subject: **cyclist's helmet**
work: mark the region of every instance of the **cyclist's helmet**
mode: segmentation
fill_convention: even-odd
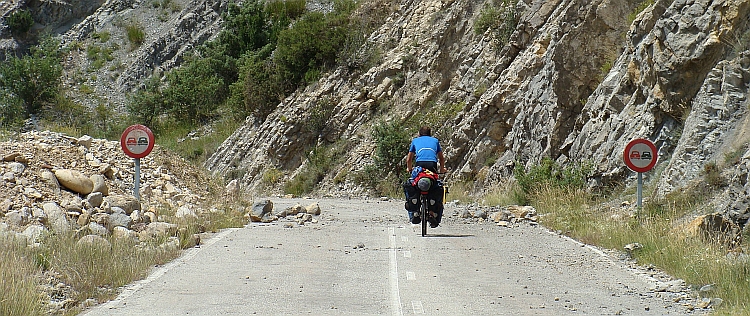
[[[425,177],[418,180],[417,187],[422,191],[427,191],[431,188],[432,184],[432,183],[431,179]]]

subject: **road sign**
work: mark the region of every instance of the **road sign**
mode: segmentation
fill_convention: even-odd
[[[154,136],[152,132],[148,127],[141,125],[130,125],[123,133],[120,140],[121,146],[126,155],[132,158],[138,159],[147,156],[152,151],[154,144]]]
[[[648,140],[639,138],[631,141],[626,145],[623,158],[626,165],[632,170],[639,173],[647,172],[653,168],[657,162],[657,150],[654,144]]]

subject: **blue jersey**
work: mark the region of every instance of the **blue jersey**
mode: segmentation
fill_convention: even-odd
[[[412,140],[410,147],[409,152],[414,153],[416,157],[416,161],[421,162],[421,161],[438,162],[437,154],[442,151],[438,139],[430,136],[420,136]]]

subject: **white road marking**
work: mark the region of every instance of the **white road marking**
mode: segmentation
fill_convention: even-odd
[[[411,301],[413,312],[415,314],[424,314],[425,312],[422,304],[421,301]]]
[[[103,310],[115,308],[116,305],[139,290],[144,286],[156,280],[173,268],[193,258],[202,249],[196,247],[185,251],[185,254],[179,258],[172,261],[158,268],[145,279],[135,282],[131,285],[127,286],[115,299],[102,305],[98,310]],[[206,241],[202,246],[208,246],[222,239],[233,232],[242,228],[231,228],[223,231]]]
[[[411,271],[406,271],[406,276],[407,280],[416,280],[416,277],[415,272]]]
[[[404,251],[403,254],[405,258],[411,258],[411,252],[409,251]]]
[[[395,230],[392,226],[390,229],[389,227],[390,251],[390,277],[392,308],[392,315],[397,316],[402,316],[403,314],[399,290],[398,277],[397,257],[396,238]]]

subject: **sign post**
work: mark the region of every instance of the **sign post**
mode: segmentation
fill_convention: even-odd
[[[135,166],[134,187],[134,196],[140,201],[139,191],[140,185],[140,159],[148,155],[152,151],[155,141],[153,133],[148,127],[141,125],[130,125],[122,134],[120,141],[121,146],[125,154],[134,159]]]
[[[642,208],[642,173],[649,171],[656,165],[658,156],[656,147],[651,141],[641,138],[630,141],[625,147],[623,160],[629,168],[637,173],[637,204],[638,208]]]

